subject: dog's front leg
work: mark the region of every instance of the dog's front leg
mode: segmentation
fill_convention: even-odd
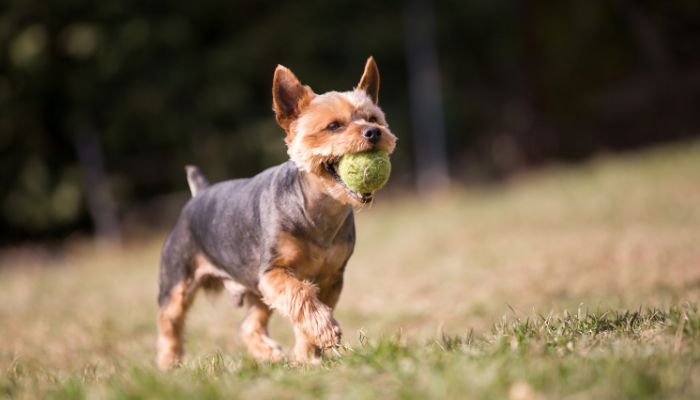
[[[293,357],[296,362],[302,364],[310,363],[313,365],[319,365],[322,363],[321,358],[321,349],[310,341],[305,334],[295,327],[295,332],[296,342],[293,351]],[[338,301],[343,285],[343,279],[342,274],[330,279],[331,284],[328,281],[320,283],[318,297],[322,303],[334,309]]]
[[[298,280],[290,269],[282,267],[274,267],[269,269],[262,275],[259,286],[266,304],[290,319],[296,329],[300,330],[308,339],[321,348],[329,348],[336,347],[340,344],[341,332],[339,325],[332,315],[332,309],[318,299],[318,288],[310,282]]]

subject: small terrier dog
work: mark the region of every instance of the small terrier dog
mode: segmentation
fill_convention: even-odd
[[[379,75],[375,60],[370,56],[358,87],[348,92],[330,92],[318,95],[302,84],[290,70],[280,65],[275,72],[272,91],[277,122],[285,131],[290,160],[250,178],[225,181],[211,186],[196,167],[187,167],[188,180],[193,197],[184,207],[177,223],[165,242],[161,255],[157,351],[159,368],[167,369],[180,361],[183,353],[183,333],[185,314],[198,288],[226,288],[235,304],[248,306],[247,314],[240,326],[240,334],[250,353],[259,360],[278,361],[285,357],[280,345],[268,336],[267,323],[274,309],[292,321],[296,339],[292,359],[300,363],[320,363],[321,350],[340,345],[341,330],[332,313],[341,293],[346,264],[354,249],[355,231],[352,206],[363,206],[372,202],[374,193],[357,193],[346,187],[337,175],[337,163],[344,154],[380,149],[390,154],[394,150],[396,138],[390,131],[383,112],[378,106]]]

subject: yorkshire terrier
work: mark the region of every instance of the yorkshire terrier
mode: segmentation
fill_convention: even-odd
[[[379,75],[375,60],[370,56],[358,87],[352,91],[315,94],[309,86],[304,86],[290,70],[280,65],[275,72],[272,91],[277,122],[285,130],[289,161],[266,170],[251,178],[225,181],[211,186],[196,167],[187,167],[188,182],[193,196],[184,207],[176,225],[166,240],[162,251],[159,279],[159,299],[157,362],[160,369],[167,369],[180,361],[183,353],[183,332],[185,315],[198,288],[226,288],[235,304],[248,306],[247,314],[240,326],[240,335],[252,355],[260,360],[277,362],[285,357],[280,345],[268,336],[267,323],[274,309],[292,321],[296,338],[292,359],[300,363],[320,363],[321,350],[339,346],[342,332],[332,313],[342,291],[344,270],[355,245],[355,231],[352,205],[361,207],[372,202],[374,193],[358,193],[345,186],[337,174],[337,162],[344,154],[380,149],[389,154],[394,150],[396,138],[390,131],[383,112],[378,106]]]

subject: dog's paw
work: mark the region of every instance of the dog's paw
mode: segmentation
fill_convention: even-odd
[[[274,362],[278,362],[283,360],[286,356],[282,349],[281,345],[275,341],[267,337],[262,337],[270,347],[267,358],[266,357],[267,361]]]
[[[284,359],[286,356],[282,349],[280,344],[266,336],[261,335],[255,340],[249,340],[247,344],[249,351],[258,361],[269,362],[278,362]]]
[[[323,365],[323,363],[322,359],[314,356],[311,357],[307,359],[301,358],[295,358],[293,359],[293,363],[298,366],[303,366],[318,367],[322,365]]]
[[[163,371],[167,370],[178,365],[182,356],[178,352],[166,350],[158,350],[157,362],[158,368]]]
[[[308,354],[304,352],[296,352],[292,358],[292,362],[297,365],[318,366],[322,365],[322,360],[320,355],[312,354]]]
[[[338,347],[341,342],[341,330],[339,324],[333,317],[330,312],[325,312],[321,313],[318,313],[314,326],[313,332],[306,332],[307,336],[311,339],[314,344],[322,349],[333,348]]]

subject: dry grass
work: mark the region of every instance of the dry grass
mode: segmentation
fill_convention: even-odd
[[[604,157],[578,167],[557,166],[519,177],[505,186],[459,191],[448,197],[426,201],[413,198],[379,199],[371,209],[357,213],[358,244],[347,270],[345,287],[336,315],[351,346],[360,347],[357,331],[363,327],[370,337],[390,336],[402,331],[401,343],[422,343],[443,333],[455,338],[473,328],[477,334],[485,332],[513,308],[523,321],[538,312],[563,316],[565,308],[575,313],[580,303],[592,310],[668,307],[697,300],[700,293],[700,142],[617,157]],[[30,398],[44,395],[53,388],[69,389],[74,385],[78,398],[88,392],[97,397],[123,398],[124,386],[152,387],[138,379],[162,379],[154,372],[127,376],[117,391],[109,381],[129,370],[152,371],[155,357],[155,327],[158,259],[163,236],[145,242],[129,244],[124,251],[97,249],[88,244],[66,247],[67,259],[49,267],[25,263],[0,270],[0,382],[22,369],[34,378],[0,395]],[[225,297],[209,299],[202,295],[196,302],[188,320],[187,356],[196,381],[198,364],[220,352],[222,363],[249,363],[236,332],[244,311],[228,306]],[[355,357],[346,364],[330,371],[335,382],[348,382],[363,369]],[[288,323],[277,316],[272,323],[271,334],[290,348],[293,336]],[[688,378],[700,373],[696,341],[690,347]],[[511,390],[510,397],[533,398],[526,384]],[[169,397],[166,392],[136,392],[135,397]],[[247,381],[247,394],[270,392]],[[303,389],[313,378],[298,378],[288,377]],[[528,358],[513,362],[527,371]],[[270,366],[271,377],[285,370]],[[512,380],[503,380],[504,397]],[[480,359],[486,372],[494,366]],[[542,369],[548,359],[534,359]],[[485,398],[499,394],[485,390]],[[700,388],[699,376],[691,388]],[[222,394],[229,389],[213,385]],[[668,338],[669,350],[677,343]],[[395,391],[393,397],[406,397]]]
[[[613,308],[676,304],[686,300],[698,299],[700,288],[700,147],[696,144],[689,149],[674,148],[616,159],[601,159],[579,168],[559,167],[520,178],[507,187],[463,193],[447,199],[438,199],[427,204],[414,200],[379,206],[358,215],[358,248],[350,266],[341,309],[361,316],[374,315],[380,329],[388,329],[417,319],[416,330],[442,323],[448,332],[458,332],[466,326],[485,327],[492,319],[507,313],[506,303],[529,313],[533,308],[574,307],[581,302],[593,307]]]

